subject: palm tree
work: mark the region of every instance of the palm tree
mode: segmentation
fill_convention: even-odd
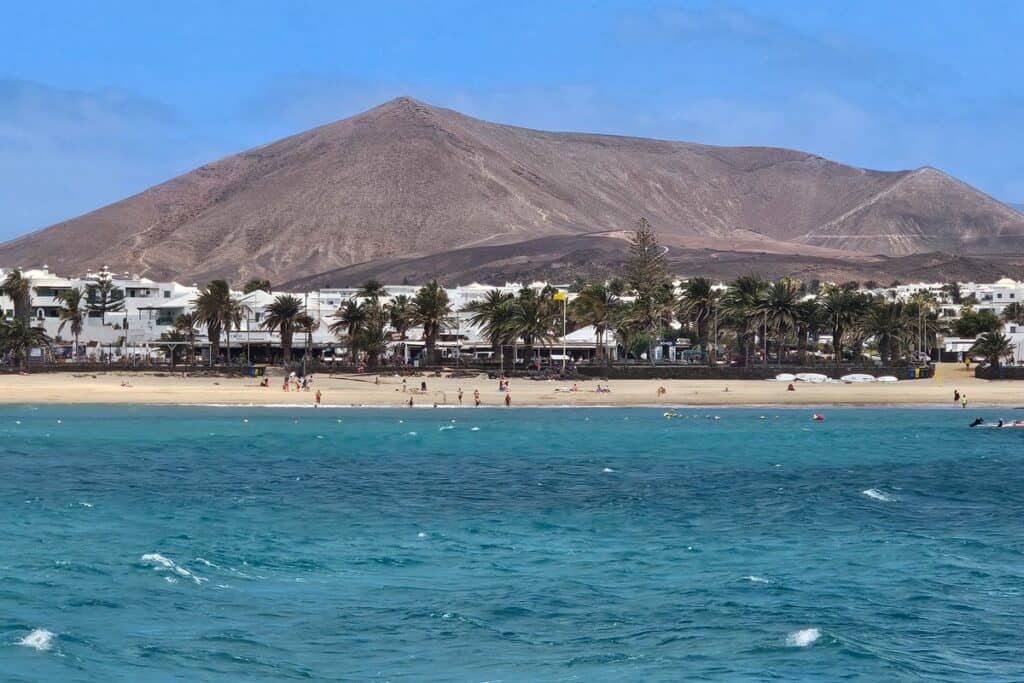
[[[1024,304],[1018,302],[1014,302],[1007,305],[1002,312],[1002,318],[1004,322],[1019,325],[1024,324]]]
[[[0,351],[6,354],[10,354],[18,363],[21,368],[25,369],[29,352],[33,348],[49,346],[51,340],[42,327],[33,327],[23,320],[17,317],[13,320],[0,322]]]
[[[511,314],[508,323],[514,338],[522,338],[525,349],[525,361],[528,365],[533,359],[533,351],[537,342],[547,345],[554,339],[553,331],[555,319],[557,315],[552,296],[554,292],[553,288],[546,288],[539,293],[529,288],[523,288],[515,298],[511,307]]]
[[[359,349],[367,355],[367,365],[371,368],[376,368],[380,358],[387,350],[387,338],[386,329],[388,318],[388,312],[374,300],[371,300],[367,308],[366,320],[356,334],[356,343]]]
[[[331,324],[328,329],[339,338],[345,335],[349,348],[351,363],[356,364],[356,333],[366,321],[367,312],[366,307],[353,298],[346,301],[332,316],[337,322]]]
[[[199,323],[206,326],[211,349],[210,356],[210,367],[214,365],[215,359],[219,357],[221,332],[226,332],[228,347],[228,360],[230,364],[230,328],[239,326],[245,307],[232,295],[229,284],[221,279],[212,281],[200,290],[194,302],[195,312]]]
[[[380,282],[374,279],[370,279],[363,284],[356,293],[356,297],[368,299],[375,302],[387,294],[385,286]]]
[[[681,317],[693,324],[697,339],[698,346],[707,353],[708,342],[708,323],[712,317],[718,300],[718,295],[709,279],[700,277],[689,279],[682,288],[680,311]],[[715,361],[709,352],[708,357],[709,362]]]
[[[15,317],[27,325],[30,317],[31,299],[31,279],[25,276],[19,268],[9,271],[0,286],[0,293],[6,295],[12,299]]]
[[[439,284],[436,279],[418,290],[412,302],[412,321],[423,328],[426,348],[427,362],[432,363],[437,363],[436,345],[442,329],[449,323],[452,310],[447,293]]]
[[[888,364],[899,351],[901,345],[905,343],[911,331],[910,320],[906,313],[906,305],[901,301],[883,301],[876,302],[867,309],[858,326],[865,336],[873,336],[878,347],[880,359],[883,364]]]
[[[595,330],[597,359],[602,361],[606,355],[605,342],[605,335],[611,324],[615,310],[620,300],[613,292],[610,286],[604,283],[591,283],[583,287],[571,305],[571,316],[580,323],[593,326]]]
[[[190,311],[178,315],[174,320],[173,324],[174,330],[182,334],[187,338],[190,348],[190,364],[194,366],[196,363],[196,351],[195,347],[196,329],[202,324],[195,312]]]
[[[181,351],[181,343],[188,340],[188,336],[184,334],[176,329],[172,329],[161,333],[160,340],[165,343],[162,345],[168,357],[172,371],[175,369],[177,361],[179,360]]]
[[[278,331],[281,340],[282,358],[282,365],[287,366],[291,359],[293,335],[296,328],[296,322],[303,313],[303,304],[297,297],[286,294],[277,296],[266,308],[266,315],[261,323],[261,327],[271,332]]]
[[[493,349],[498,350],[501,370],[504,373],[504,352],[505,346],[511,343],[515,337],[511,324],[513,309],[514,295],[495,289],[487,291],[483,299],[473,302],[466,307],[466,311],[470,313],[469,322],[480,329],[483,334],[489,341]]]
[[[840,365],[842,358],[842,344],[844,333],[865,311],[869,302],[867,298],[851,288],[831,285],[824,288],[824,295],[820,300],[823,312],[828,318],[832,328],[833,344],[836,365]]]
[[[816,338],[820,331],[828,327],[828,321],[822,308],[816,299],[807,299],[797,304],[796,331],[800,365],[806,365],[806,356],[809,339],[812,335]]]
[[[320,321],[307,312],[302,312],[297,317],[295,323],[295,330],[302,333],[305,337],[304,344],[303,360],[304,362],[310,358],[310,353],[312,346],[312,337],[315,331],[320,328]]]
[[[751,344],[761,321],[759,314],[759,303],[768,284],[754,274],[737,277],[729,286],[722,300],[722,310],[727,319],[730,326],[735,330],[738,342],[744,349],[745,361],[748,366],[750,361]]]
[[[272,294],[272,289],[270,281],[268,279],[258,278],[252,278],[243,286],[243,294],[249,294],[256,291],[262,291],[268,294]]]
[[[405,295],[397,295],[390,300],[387,309],[389,321],[391,327],[397,335],[403,346],[403,358],[405,354],[405,343],[407,331],[411,325],[411,301],[409,297]]]
[[[782,358],[784,354],[784,340],[788,331],[795,328],[800,311],[799,304],[801,299],[799,282],[791,278],[782,278],[768,285],[759,299],[758,307],[764,318],[766,330],[771,330],[775,333],[777,342],[777,365],[781,366]],[[764,361],[767,365],[767,353]]]
[[[976,354],[984,356],[993,367],[1000,367],[1002,359],[1012,356],[1015,349],[1015,345],[1009,337],[999,332],[986,332],[977,339],[972,346],[969,352],[971,354]]]
[[[59,314],[61,322],[58,328],[58,333],[63,331],[66,326],[70,326],[71,333],[74,337],[73,358],[78,359],[79,338],[82,331],[87,313],[85,306],[85,292],[80,288],[71,288],[59,292],[55,298],[62,303]]]

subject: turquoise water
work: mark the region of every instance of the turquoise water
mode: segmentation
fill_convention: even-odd
[[[977,410],[828,409],[824,423],[811,423],[808,410],[720,409],[684,412],[686,419],[667,420],[655,409],[373,410],[23,406],[0,408],[0,678],[4,681],[473,681],[884,680],[1007,681],[1024,679],[1024,476],[1021,472],[1023,430],[968,430]]]

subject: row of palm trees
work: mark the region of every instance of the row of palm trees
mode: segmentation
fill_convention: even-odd
[[[446,291],[434,280],[418,290],[413,297],[397,296],[384,303],[386,291],[381,283],[371,279],[332,315],[334,322],[328,327],[348,348],[353,363],[363,356],[371,367],[376,366],[387,349],[391,327],[403,341],[410,327],[423,327],[427,358],[436,360],[438,340],[451,318],[452,310]],[[241,298],[235,296],[226,280],[215,280],[200,289],[194,302],[194,311],[177,316],[172,331],[163,334],[162,339],[173,363],[180,355],[180,349],[187,345],[191,350],[191,360],[194,364],[196,332],[205,329],[210,346],[210,365],[220,356],[222,335],[229,350],[232,330],[238,330],[251,311]],[[295,334],[306,335],[305,349],[309,350],[311,338],[319,324],[315,317],[309,314],[302,300],[290,294],[279,294],[267,305],[260,324],[261,328],[280,335],[283,363],[290,363]],[[263,281],[252,281],[252,285],[261,285]]]

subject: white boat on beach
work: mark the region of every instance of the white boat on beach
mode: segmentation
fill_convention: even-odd
[[[845,383],[869,383],[878,381],[874,376],[861,373],[853,373],[841,377],[841,381]]]
[[[899,381],[897,377],[890,375],[882,376],[877,378],[877,382],[887,382],[885,383],[895,382]]]
[[[827,375],[815,373],[798,373],[794,376],[796,380],[809,383],[825,383],[831,381]]]
[[[787,382],[792,382],[796,380],[797,376],[793,374],[789,373],[781,373],[776,375],[774,379],[768,381]]]

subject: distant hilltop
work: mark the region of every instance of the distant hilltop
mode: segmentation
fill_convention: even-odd
[[[1024,214],[933,168],[891,172],[861,169],[793,150],[757,147],[730,147],[592,134],[546,132],[490,123],[403,96],[360,114],[216,161],[111,205],[0,245],[0,266],[49,266],[70,275],[109,266],[156,278],[201,281],[220,276],[239,282],[256,275],[280,283],[350,285],[372,276],[393,281],[441,277],[449,281],[589,277],[614,268],[626,253],[622,236],[642,214],[655,226],[675,272],[728,277],[742,272],[840,278],[849,276],[948,279],[984,278],[1003,271],[1021,277],[1017,256],[1024,256]]]

